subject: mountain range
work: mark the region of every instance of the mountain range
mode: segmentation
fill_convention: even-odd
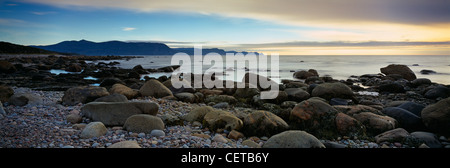
[[[67,53],[85,55],[146,55],[172,55],[176,53],[181,52],[185,53],[189,55],[194,55],[194,48],[171,48],[165,44],[161,43],[145,42],[131,42],[115,41],[99,42],[95,42],[84,40],[80,40],[78,41],[64,41],[53,45],[49,45],[29,46],[32,47],[62,53]],[[210,49],[202,49],[202,54],[204,55],[213,52],[223,55],[227,53],[239,53],[235,51],[226,51],[222,49],[214,48]],[[243,54],[248,54],[244,50]]]

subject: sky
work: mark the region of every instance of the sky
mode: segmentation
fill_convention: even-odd
[[[277,53],[281,55],[450,55],[450,0],[284,0],[179,0],[33,0],[0,0],[0,40],[23,45],[47,45],[69,40],[86,40],[100,42],[112,40],[162,42],[172,47],[191,47],[200,43],[205,48],[217,47],[228,50],[261,52],[266,54]]]

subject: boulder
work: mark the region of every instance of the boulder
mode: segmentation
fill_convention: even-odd
[[[300,102],[304,100],[307,100],[310,96],[310,94],[302,89],[300,88],[288,88],[284,90],[287,94],[288,95],[288,99],[291,101],[295,101]]]
[[[378,91],[380,92],[397,93],[405,93],[405,89],[404,88],[401,84],[395,83],[391,83],[387,84],[383,84],[379,86],[378,87]]]
[[[16,67],[14,65],[9,62],[4,60],[0,60],[0,73],[13,73],[17,71]]]
[[[378,136],[375,136],[376,143],[386,142],[401,142],[405,141],[406,138],[410,136],[410,134],[405,129],[401,128],[395,128],[397,129],[390,130],[377,135]]]
[[[139,144],[135,141],[123,141],[115,143],[108,147],[109,148],[141,148]]]
[[[184,101],[182,102],[192,103],[197,102],[197,98],[194,94],[186,92],[181,92],[183,93],[176,93],[174,96],[179,100]]]
[[[13,95],[14,95],[14,91],[11,87],[4,85],[0,85],[0,101],[4,102],[8,102],[9,98]]]
[[[104,87],[90,86],[81,86],[77,87],[74,87],[69,89],[64,92],[64,96],[62,98],[62,104],[71,106],[75,105],[79,103],[83,103],[83,104],[91,102],[98,98],[109,95],[109,92]]]
[[[106,96],[95,99],[94,102],[128,102],[127,96],[126,98],[124,95],[115,93],[107,96]]]
[[[365,136],[365,132],[366,132],[365,128],[362,124],[362,123],[350,116],[346,114],[342,113],[338,113],[335,118],[337,131],[343,136],[349,136],[353,137],[354,136],[361,137]]]
[[[361,104],[357,105],[337,105],[331,106],[340,112],[344,113],[348,115],[353,116],[362,112],[369,112],[380,115],[382,115],[384,114],[380,111],[372,107],[366,105],[362,105]]]
[[[66,121],[73,124],[81,123],[82,121],[82,116],[81,116],[78,114],[70,114],[66,116]]]
[[[9,103],[16,106],[23,106],[28,104],[32,105],[36,105],[43,104],[43,99],[41,96],[30,93],[17,93],[19,94],[15,94],[9,98]]]
[[[396,107],[388,107],[383,110],[383,113],[395,119],[399,123],[398,127],[401,127],[405,129],[410,131],[419,129],[423,128],[422,119],[416,115],[404,109]]]
[[[244,126],[242,129],[243,133],[248,136],[265,136],[269,137],[273,135],[277,134],[288,129],[289,125],[282,119],[276,115],[272,113],[266,111],[258,110],[260,111],[255,111],[248,115],[244,118]]]
[[[424,105],[413,102],[406,102],[396,107],[404,109],[414,114],[419,117],[421,117],[421,112],[425,107]]]
[[[85,139],[93,138],[94,137],[99,137],[104,135],[107,133],[107,129],[103,123],[101,122],[91,122],[83,129],[81,133],[80,138]]]
[[[185,92],[192,93],[196,92],[195,91],[195,89],[191,87],[187,87],[186,89],[183,85],[181,88],[176,88],[172,85],[172,81],[171,80],[167,80],[162,83],[162,84],[168,88],[173,94]],[[191,83],[186,80],[182,80],[179,82],[185,83],[182,85],[186,84],[187,86],[191,86]],[[207,90],[209,90],[208,88]]]
[[[185,120],[191,122],[197,121],[202,122],[205,115],[210,112],[216,110],[210,106],[200,106],[202,107],[198,107],[192,110],[186,115],[184,117]]]
[[[130,100],[131,99],[138,97],[139,93],[137,90],[134,90],[122,84],[118,83],[117,83],[113,85],[112,86],[109,91],[111,95],[112,94],[117,93],[117,94],[121,94],[125,96],[126,96],[126,98]]]
[[[428,147],[433,148],[441,148],[442,146],[442,145],[435,134],[433,133],[428,132],[416,131],[417,132],[412,132],[411,135],[413,137],[418,141],[421,143],[425,143]]]
[[[115,84],[119,83],[120,84],[125,85],[125,83],[119,79],[117,78],[105,78],[100,84],[99,86],[102,87],[108,87],[108,88],[114,85]]]
[[[164,128],[164,124],[160,117],[146,114],[136,114],[138,115],[133,115],[128,118],[125,122],[123,126],[124,129],[135,133],[144,133],[149,134],[154,130],[163,130]]]
[[[257,74],[250,73],[246,73],[242,79],[241,83],[250,83],[250,78],[252,78],[256,79],[256,83],[251,83],[252,85],[256,85],[259,91],[260,90],[270,90],[270,87],[273,85],[278,85],[278,83],[274,82],[274,81],[267,77],[262,76]],[[262,83],[263,82],[265,83]]]
[[[72,64],[68,66],[65,70],[69,72],[81,72],[83,69],[80,65],[76,64]]]
[[[155,103],[151,102],[93,102],[85,105],[81,108],[81,112],[84,117],[88,117],[95,121],[100,121],[106,125],[111,126],[121,126],[124,124],[128,117],[138,114],[143,114],[156,115],[159,109],[159,105]]]
[[[405,79],[409,81],[412,81],[416,79],[416,75],[414,73],[408,66],[404,65],[395,64],[391,64],[386,67],[380,68],[381,73],[385,74],[386,75],[394,74],[398,74],[402,76]]]
[[[292,110],[289,117],[290,123],[291,128],[296,129],[304,130],[312,134],[321,138],[324,137],[328,138],[329,137],[334,137],[337,133],[336,129],[335,118],[338,112],[337,110],[332,107],[328,104],[322,101],[314,99],[310,99],[303,101],[295,106]]]
[[[289,130],[275,135],[269,138],[265,144],[264,143],[263,148],[325,148],[324,144],[323,144],[314,136],[304,131],[296,130]]]
[[[260,93],[259,89],[255,86],[252,85],[248,83],[245,83],[245,87],[243,88],[237,88],[234,94],[234,97],[239,98],[254,98],[252,97]]]
[[[427,91],[424,95],[424,97],[430,99],[445,98],[450,97],[450,88],[440,85],[436,87]]]
[[[432,70],[424,69],[420,71],[420,73],[425,75],[432,74],[436,74],[436,71]]]
[[[416,79],[412,81],[411,80],[411,85],[415,87],[417,87],[421,85],[428,85],[432,84],[431,80],[426,78],[420,78]]]
[[[316,97],[321,97],[328,100],[335,98],[352,99],[354,94],[353,93],[351,89],[346,85],[341,83],[322,83],[324,84],[320,84],[313,89],[312,92],[311,96]]]
[[[313,73],[313,72],[306,71],[304,70],[300,70],[302,71],[298,71],[293,74],[293,77],[299,79],[307,79],[309,77],[314,76],[318,76],[318,75]]]
[[[172,92],[165,86],[160,82],[158,80],[152,79],[148,81],[140,88],[139,92],[140,92],[142,96],[148,96],[158,98],[160,98],[168,96],[173,96]]]
[[[450,135],[450,98],[446,98],[434,104],[430,105],[423,109],[421,113],[422,119],[423,122],[426,127],[434,132],[441,133],[446,135]]]
[[[220,110],[215,110],[209,112],[204,116],[203,125],[210,128],[210,130],[225,129],[230,131],[233,130],[238,130],[242,128],[243,124],[242,120],[241,120],[229,112]]]
[[[361,112],[361,113],[353,115],[354,118],[359,121],[366,127],[367,133],[372,133],[370,134],[376,135],[386,131],[394,129],[397,125],[397,121],[395,119],[388,116],[384,116],[375,114],[370,112]]]

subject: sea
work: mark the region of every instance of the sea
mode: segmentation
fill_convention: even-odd
[[[227,60],[227,56],[222,56],[223,64],[217,63],[222,69],[213,66],[215,62],[208,63],[203,60],[204,56],[200,59],[195,59],[199,63],[195,66],[191,66],[193,72],[195,68],[200,68],[203,72],[216,71],[224,72],[223,76],[215,75],[220,79],[240,81],[247,72],[262,74],[269,77],[276,82],[280,82],[283,79],[288,79],[295,80],[292,75],[296,71],[314,69],[318,72],[320,76],[330,76],[334,79],[340,80],[344,80],[348,79],[352,76],[360,76],[366,74],[376,74],[381,73],[380,68],[388,66],[390,64],[401,64],[406,65],[416,74],[417,78],[427,78],[436,83],[450,85],[450,55],[282,55],[278,56],[278,68],[272,68],[271,60],[273,56],[267,55],[266,68],[254,68],[255,64],[260,65],[264,64],[256,61],[245,61],[245,67],[237,67],[236,63],[244,60],[236,56],[232,59]],[[155,68],[159,68],[172,65],[173,56],[142,56],[141,54],[140,58],[136,58],[120,60],[118,67],[130,69],[137,65],[141,65],[144,69]],[[152,73],[141,76],[146,76],[158,78],[163,75],[169,76],[173,73]],[[419,73],[422,70],[431,70],[437,73],[423,74]],[[233,61],[236,66],[227,67],[227,62]],[[194,56],[188,56],[192,65],[194,62]],[[278,69],[278,74],[272,73],[272,69]],[[187,66],[190,64],[183,64],[183,62],[178,63],[182,66]],[[107,63],[111,61],[101,61]],[[234,72],[234,76],[229,74]]]

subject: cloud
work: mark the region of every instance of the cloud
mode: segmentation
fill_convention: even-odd
[[[300,0],[267,0],[249,1],[235,0],[219,1],[197,0],[190,1],[180,0],[174,0],[170,1],[162,0],[132,0],[128,1],[118,0],[79,0],[75,1],[71,0],[23,0],[23,1],[68,8],[77,7],[90,7],[94,9],[103,8],[112,8],[143,12],[171,11],[174,12],[190,12],[202,14],[217,14],[232,17],[242,17],[296,25],[315,24],[330,24],[361,23],[386,22],[418,25],[423,24],[450,23],[450,1],[446,0],[434,0],[431,2],[428,0],[330,0],[316,0],[312,1]]]
[[[58,12],[48,11],[44,12],[32,11],[33,12],[29,12],[35,15],[44,15],[55,14]]]
[[[121,30],[124,31],[132,31],[136,29],[137,28],[129,27],[125,27]]]

